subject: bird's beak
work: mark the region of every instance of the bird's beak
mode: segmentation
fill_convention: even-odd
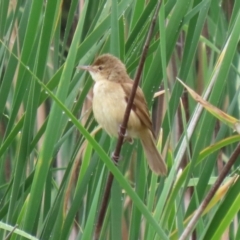
[[[77,70],[78,69],[89,71],[93,71],[93,70],[92,66],[88,65],[90,66],[83,66],[79,65],[81,66],[77,66]]]

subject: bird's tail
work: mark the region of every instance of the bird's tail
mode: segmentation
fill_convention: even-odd
[[[145,154],[148,161],[149,166],[152,171],[158,175],[166,175],[167,173],[167,168],[165,163],[162,157],[158,151],[156,147],[155,142],[153,135],[149,129],[145,129],[147,130],[142,131],[140,135],[140,138]]]

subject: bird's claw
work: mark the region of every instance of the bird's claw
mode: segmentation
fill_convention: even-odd
[[[134,142],[132,138],[128,136],[127,129],[126,131],[125,129],[125,134],[121,133],[124,131],[124,129],[121,124],[119,127],[118,133],[119,135],[120,136],[124,138],[124,142],[128,141],[130,144],[134,144],[132,143]]]
[[[116,156],[114,152],[111,154],[111,157],[112,159],[116,166],[117,165],[118,165],[119,160],[121,160],[121,156]]]
[[[128,143],[132,145],[134,142],[133,138],[129,137],[125,137],[124,140],[124,142],[127,142],[125,141],[130,142]]]
[[[122,125],[120,125],[118,131],[119,136],[124,137],[124,138],[127,137],[127,133],[126,128],[122,127]],[[124,130],[125,132],[123,135]]]

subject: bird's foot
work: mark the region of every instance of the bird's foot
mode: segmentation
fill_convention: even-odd
[[[116,156],[114,152],[111,154],[111,157],[115,165],[118,165],[118,162],[123,158],[120,156]]]
[[[121,135],[124,139],[124,144],[126,141],[129,142],[131,144],[133,144],[134,140],[130,137],[129,138],[128,133],[126,129],[125,130],[125,134],[123,134],[124,129],[121,124],[119,127],[118,133],[120,137]]]
[[[128,143],[132,145],[134,142],[133,138],[127,136],[127,137],[124,138],[124,142],[130,142]]]
[[[127,137],[127,132],[126,128],[122,127],[122,125],[120,125],[118,131],[119,136],[124,137],[124,138]],[[125,132],[124,134],[122,133]]]

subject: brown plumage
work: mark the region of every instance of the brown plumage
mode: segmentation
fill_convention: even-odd
[[[109,54],[105,54],[98,57],[91,66],[80,66],[80,68],[89,71],[95,83],[93,90],[94,95],[93,98],[93,112],[96,120],[110,136],[117,137],[120,124],[122,123],[124,114],[127,104],[128,98],[132,90],[133,82],[129,77],[126,71],[125,65],[117,58]],[[151,170],[157,174],[166,175],[167,169],[165,164],[155,145],[155,140],[151,121],[144,95],[140,87],[138,87],[133,104],[132,110],[130,113],[127,129],[127,138],[138,138],[140,139]]]

